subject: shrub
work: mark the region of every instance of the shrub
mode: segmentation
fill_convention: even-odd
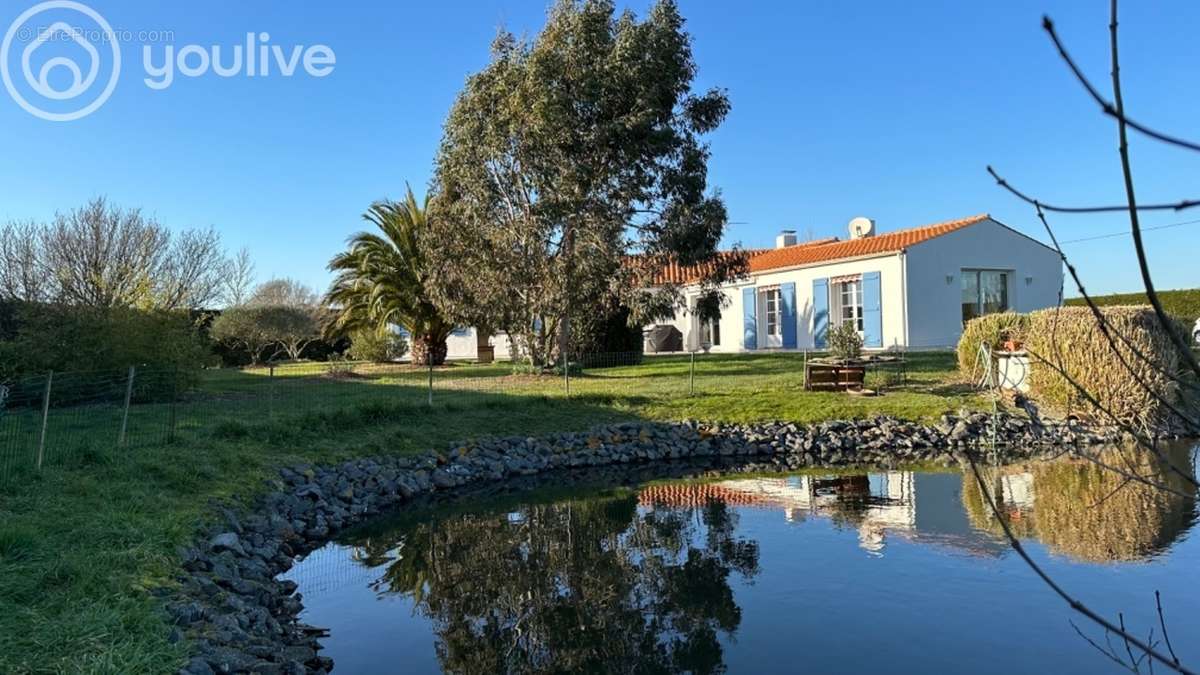
[[[403,335],[388,330],[383,332],[371,329],[360,329],[351,333],[348,353],[355,361],[366,361],[379,363],[396,361],[404,356],[408,350],[408,345]]]
[[[0,382],[54,372],[88,371],[87,381],[97,381],[106,376],[122,381],[129,367],[135,364],[145,375],[139,377],[135,395],[143,400],[188,385],[198,369],[212,361],[212,357],[187,314],[182,312],[144,311],[126,308],[98,308],[58,305],[26,304],[19,311],[12,339],[0,343]],[[65,379],[56,389],[55,404],[67,404],[73,395]],[[182,378],[177,382],[171,377],[151,378],[150,373],[176,373]],[[95,392],[81,386],[77,398],[95,397]]]
[[[985,343],[995,348],[1006,337],[1023,336],[1029,327],[1029,315],[1006,312],[986,315],[971,320],[966,324],[957,347],[957,358],[959,370],[965,375],[971,375],[977,366],[980,345]]]
[[[1179,386],[1174,380],[1181,376],[1180,356],[1151,309],[1144,307],[1113,307],[1101,308],[1111,332],[1123,336],[1167,375],[1139,359],[1119,337],[1115,337],[1116,351],[1105,337],[1090,309],[1086,307],[1065,307],[1060,309],[1047,309],[1032,313],[1026,339],[1031,363],[1030,384],[1032,393],[1039,401],[1062,407],[1080,407],[1108,422],[1108,416],[1092,407],[1073,384],[1056,370],[1061,370],[1122,422],[1158,428],[1170,421],[1170,411],[1138,382],[1138,378],[1164,399],[1174,404],[1180,400]],[[1136,379],[1119,360],[1118,352],[1137,374]]]
[[[829,350],[834,358],[841,360],[852,360],[860,357],[863,346],[863,340],[852,323],[846,321],[828,331],[827,341]]]

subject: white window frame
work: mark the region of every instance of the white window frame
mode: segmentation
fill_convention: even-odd
[[[862,276],[858,275],[853,278],[844,278],[830,282],[830,305],[831,327],[838,327],[848,321],[853,321],[857,332],[863,336],[865,332],[865,324]],[[846,314],[845,309],[850,309],[850,315]]]
[[[762,317],[761,326],[762,337],[761,342],[763,347],[770,348],[782,347],[782,295],[779,287],[769,287],[761,290],[758,294]]]

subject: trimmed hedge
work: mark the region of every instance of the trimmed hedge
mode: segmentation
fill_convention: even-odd
[[[966,325],[957,347],[957,360],[960,371],[965,375],[971,376],[977,365],[980,344],[985,342],[994,348],[1001,342],[1005,334],[1015,332],[1017,336],[1023,336],[1029,327],[1029,316],[1006,311],[1005,313],[989,314],[970,320]]]
[[[1125,367],[1103,333],[1089,308],[1076,306],[1042,310],[1029,315],[1030,323],[1025,342],[1031,359],[1030,387],[1035,400],[1064,408],[1082,409],[1095,415],[1102,421],[1110,421],[1106,415],[1092,407],[1073,384],[1055,370],[1057,366],[1122,422],[1158,428],[1170,422],[1170,410],[1144,388]],[[1123,335],[1144,355],[1166,372],[1177,376],[1182,373],[1180,356],[1150,307],[1102,307],[1103,314],[1113,333]],[[1180,399],[1179,386],[1173,379],[1142,361],[1118,338],[1114,338],[1119,352],[1136,371],[1142,380],[1167,401],[1177,405]]]
[[[1158,291],[1158,297],[1166,312],[1190,325],[1200,317],[1200,289],[1191,289],[1187,290],[1176,290]],[[1137,293],[1115,294],[1092,297],[1093,301],[1099,306],[1117,306],[1148,305],[1148,298],[1144,292]],[[1087,306],[1083,298],[1066,299],[1065,304],[1069,306]]]

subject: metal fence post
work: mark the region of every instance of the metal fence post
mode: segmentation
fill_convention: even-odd
[[[428,360],[428,398],[427,400],[428,406],[433,407],[433,386],[434,382],[433,377],[433,362],[432,353],[428,353],[426,357]]]
[[[564,377],[565,389],[565,396],[570,397],[570,375],[569,377],[570,365],[568,350],[564,350],[562,356]]]
[[[127,383],[124,400],[124,405],[118,445],[125,448],[127,444],[127,430],[131,401],[134,379],[135,378],[136,366],[130,366],[127,378]]]
[[[53,371],[48,373],[44,395],[42,415],[42,422],[37,460],[37,469],[40,471],[43,465],[45,445],[48,427],[48,416],[53,377]]]
[[[690,364],[689,387],[689,395],[694,397],[695,391],[694,387],[695,373],[695,358],[696,352],[691,350],[690,355]]]
[[[168,443],[174,443],[177,421],[178,378],[179,369],[177,365],[172,371],[172,378],[171,397],[169,405],[169,416]]]
[[[270,364],[269,369],[268,398],[269,419],[274,420],[275,402],[275,366]]]

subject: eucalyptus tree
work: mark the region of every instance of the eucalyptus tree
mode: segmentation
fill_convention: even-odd
[[[374,203],[363,216],[379,232],[360,232],[350,237],[348,250],[335,255],[327,267],[337,274],[326,297],[333,310],[327,330],[334,333],[368,330],[383,332],[394,326],[402,327],[410,334],[413,363],[438,365],[445,361],[447,350],[446,340],[454,328],[432,301],[429,291],[430,282],[420,237],[430,226],[428,215],[429,196],[419,202],[409,187],[404,202],[382,201]]]
[[[435,183],[439,192],[426,241],[435,300],[458,323],[491,326],[507,331],[522,354],[534,364],[546,364],[566,340],[571,317],[615,295],[632,310],[635,323],[669,314],[683,301],[678,287],[652,284],[652,272],[667,262],[704,269],[702,309],[711,315],[717,307],[717,285],[739,272],[745,261],[714,255],[727,221],[724,203],[707,184],[708,147],[700,138],[718,127],[731,107],[725,92],[715,89],[697,94],[691,88],[697,71],[684,21],[673,1],[661,0],[640,20],[628,11],[618,16],[608,0],[562,1],[551,8],[545,29],[529,42],[502,32],[493,43],[491,64],[469,78],[450,112],[436,162]]]

